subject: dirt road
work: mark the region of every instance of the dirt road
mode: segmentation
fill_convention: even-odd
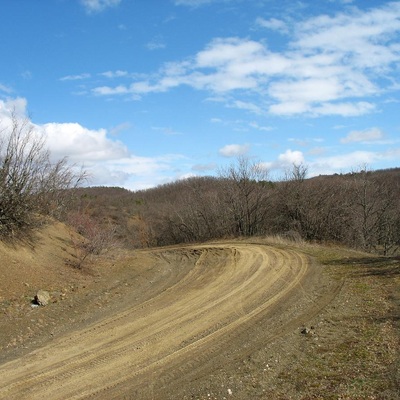
[[[235,360],[241,359],[257,348],[296,329],[315,314],[334,297],[340,285],[325,288],[318,268],[303,254],[294,250],[285,250],[263,245],[236,242],[165,249],[146,253],[146,258],[163,267],[165,278],[155,283],[160,289],[153,289],[155,296],[112,313],[90,325],[48,341],[43,347],[0,366],[0,399],[109,399],[113,398],[150,399],[189,398],[192,388],[197,387],[215,371],[222,368],[234,368]]]

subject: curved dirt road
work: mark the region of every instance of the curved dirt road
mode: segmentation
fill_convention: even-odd
[[[87,327],[51,341],[41,348],[0,366],[0,399],[108,399],[112,398],[155,399],[175,398],[174,393],[180,393],[179,399],[191,382],[205,377],[214,369],[232,362],[250,352],[252,348],[296,329],[304,318],[314,314],[334,297],[334,291],[325,294],[319,289],[318,270],[305,255],[294,250],[285,250],[258,244],[224,243],[165,249],[153,252],[155,258],[173,271],[183,270],[176,263],[178,253],[182,263],[186,263],[185,273],[165,287],[154,297],[138,305],[126,309]]]

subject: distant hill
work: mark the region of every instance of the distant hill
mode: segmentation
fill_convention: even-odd
[[[123,245],[132,248],[164,245],[206,240],[225,237],[279,234],[297,236],[309,241],[334,242],[369,251],[388,252],[396,251],[400,246],[400,168],[372,171],[362,171],[343,174],[325,175],[304,179],[293,179],[277,182],[253,179],[250,171],[239,171],[230,177],[194,177],[159,186],[151,189],[134,192],[119,187],[91,187],[77,189],[71,209],[88,215],[103,226],[115,225],[117,232],[117,237]]]

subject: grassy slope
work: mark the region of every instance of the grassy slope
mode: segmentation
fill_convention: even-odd
[[[334,279],[343,280],[343,287],[338,298],[310,323],[315,329],[305,336],[298,350],[302,353],[302,363],[295,363],[289,371],[282,371],[279,378],[286,387],[289,381],[293,389],[303,398],[344,399],[400,399],[400,258],[373,257],[369,255],[340,249],[306,246],[305,251],[318,259],[326,268],[326,272]]]

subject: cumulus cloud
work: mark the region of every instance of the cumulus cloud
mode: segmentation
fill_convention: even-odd
[[[386,149],[382,151],[363,151],[359,150],[347,153],[327,156],[317,155],[317,157],[308,163],[310,167],[309,169],[311,175],[325,174],[329,174],[345,172],[356,169],[361,166],[368,165],[374,165],[378,168],[386,168],[393,163],[394,159],[396,162],[400,156],[400,147],[393,147],[388,150]]]
[[[242,145],[236,144],[231,144],[223,147],[219,150],[219,154],[225,157],[235,157],[239,156],[244,155],[250,150],[250,146],[247,144]]]
[[[395,152],[390,153],[382,153],[370,151],[356,151],[348,153],[328,156],[323,156],[326,152],[326,148],[315,148],[307,154],[311,157],[308,160],[301,151],[293,150],[289,149],[278,155],[276,159],[272,161],[264,162],[263,165],[268,171],[275,171],[274,175],[279,179],[279,174],[282,174],[294,165],[298,165],[302,164],[308,166],[308,176],[315,176],[321,174],[329,174],[338,173],[351,170],[361,165],[371,165],[377,162],[393,159]],[[397,154],[400,153],[398,149]]]
[[[78,123],[48,123],[41,125],[35,124],[27,118],[27,101],[23,98],[16,98],[6,101],[0,100],[0,129],[9,129],[12,125],[12,115],[18,119],[26,121],[35,132],[42,135],[46,140],[46,145],[50,152],[52,160],[56,160],[66,157],[73,163],[77,165],[83,165],[84,169],[89,172],[89,185],[123,186],[133,190],[148,188],[169,181],[176,167],[174,164],[183,157],[175,154],[156,157],[142,157],[134,154],[121,142],[111,137],[106,129],[93,130],[85,127]],[[127,122],[115,127],[116,131],[130,127]]]
[[[286,171],[294,165],[307,164],[304,155],[301,151],[288,149],[283,153],[279,154],[275,160],[259,163],[262,167],[269,171],[274,171],[273,175],[279,179],[279,172],[283,174]]]
[[[355,168],[361,165],[370,165],[382,159],[382,154],[377,152],[365,151],[356,151],[345,154],[342,154],[333,156],[323,157],[316,159],[312,164],[312,169],[314,173],[331,174],[336,172],[347,171]]]
[[[281,153],[272,161],[263,162],[262,166],[271,172],[274,177],[280,179],[280,175],[283,176],[284,172],[295,164],[297,165],[302,164],[308,166],[308,176],[316,176],[322,174],[330,174],[347,172],[353,170],[363,165],[374,165],[380,168],[387,168],[394,160],[398,160],[400,156],[400,147],[394,147],[389,150],[377,151],[362,151],[360,150],[332,155],[327,155],[329,149],[324,147],[316,147],[307,152],[307,159],[302,151],[287,149],[285,152]]]
[[[114,160],[119,158],[126,157],[129,153],[125,145],[120,142],[111,139],[107,137],[107,131],[104,129],[94,130],[88,129],[77,123],[48,123],[41,126],[46,138],[46,141],[53,154],[57,157],[68,156],[72,161],[83,162],[88,162],[110,160]]]
[[[133,154],[123,143],[108,136],[108,132],[104,129],[92,130],[75,123],[65,123],[61,124],[49,123],[40,127],[43,131],[47,140],[47,144],[54,158],[67,156],[69,160],[79,165],[83,165],[89,174],[89,185],[123,186],[132,190],[144,189],[163,183],[163,179],[168,179],[163,175],[170,175],[174,169],[171,164],[180,159],[181,155],[171,155],[155,157],[143,157]]]
[[[279,166],[282,167],[286,166],[290,166],[294,164],[298,165],[304,163],[305,161],[304,156],[302,152],[297,150],[293,151],[291,149],[287,149],[285,153],[280,154],[277,161]]]
[[[168,91],[183,85],[208,92],[226,102],[226,106],[244,109],[251,113],[266,113],[281,116],[306,115],[310,116],[333,115],[347,117],[359,116],[374,112],[377,108],[373,102],[386,92],[399,90],[392,83],[397,72],[396,67],[400,61],[400,47],[397,42],[400,26],[400,2],[392,2],[366,11],[361,11],[354,7],[345,13],[315,16],[305,20],[285,22],[277,19],[257,19],[256,23],[263,27],[282,31],[288,28],[286,47],[279,51],[272,51],[265,42],[237,37],[215,38],[203,49],[188,59],[164,64],[158,71],[143,78],[135,78],[126,84],[115,86],[100,86],[92,89],[94,94],[101,95],[141,95]],[[208,3],[208,0],[176,0],[174,4],[195,6]]]
[[[7,100],[7,101],[0,100],[0,121],[4,123],[4,124],[8,124],[11,120],[11,115],[14,113],[17,117],[22,118],[26,117],[27,103],[25,98],[18,97],[16,98]]]
[[[85,8],[88,13],[97,13],[103,11],[108,8],[118,6],[121,2],[121,0],[81,0],[81,3]]]
[[[115,160],[107,160],[101,163],[89,163],[86,168],[91,176],[90,185],[96,185],[113,186],[118,185],[133,190],[140,190],[149,188],[159,184],[165,183],[173,179],[170,176],[173,169],[170,165],[182,157],[179,155],[169,155],[157,157],[143,157],[132,154],[130,154],[125,157]]]
[[[384,135],[383,131],[378,128],[374,127],[366,130],[358,131],[352,131],[345,137],[341,139],[341,143],[364,142],[372,142],[377,141],[383,139]]]
[[[347,57],[347,64],[356,66],[360,68],[376,68],[381,71],[388,68],[390,64],[398,61],[399,51],[395,35],[400,29],[400,2],[391,2],[379,8],[372,9],[366,12],[362,12],[356,9],[351,13],[347,14],[343,13],[333,16],[324,15],[310,19],[299,25],[296,43],[296,47],[313,52],[326,48],[326,52],[341,58]]]

